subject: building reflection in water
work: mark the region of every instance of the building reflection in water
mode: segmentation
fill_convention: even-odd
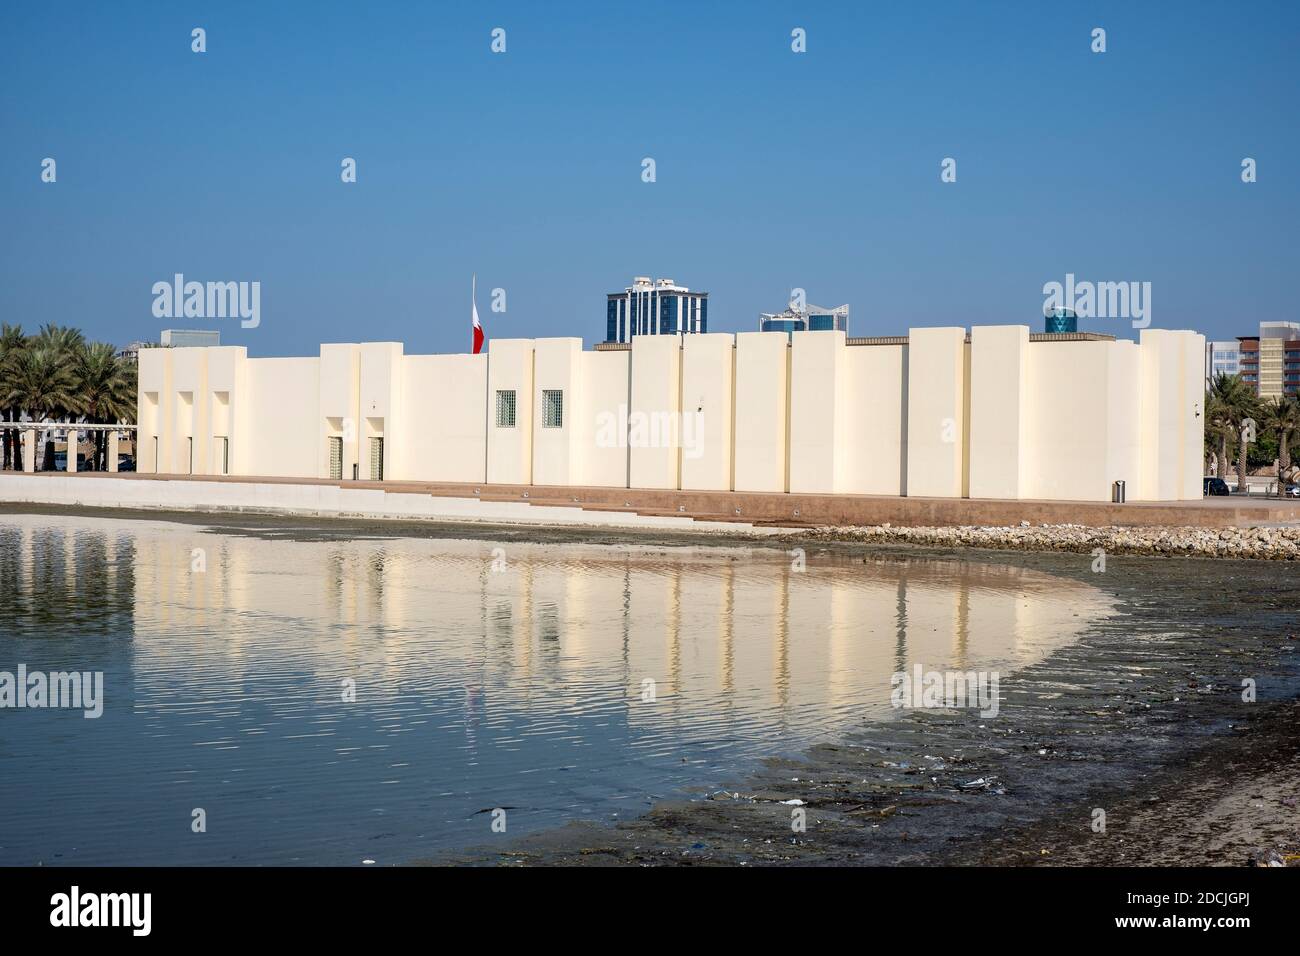
[[[0,857],[31,863],[53,846],[77,847],[77,860],[95,863],[356,862],[359,849],[406,860],[422,849],[465,844],[479,809],[509,803],[535,828],[647,805],[654,796],[727,775],[751,762],[896,713],[890,708],[891,675],[920,662],[927,670],[1017,670],[1040,659],[1112,609],[1106,597],[1084,584],[1013,568],[943,560],[859,559],[810,552],[804,573],[779,549],[542,545],[495,541],[335,537],[334,533],[211,532],[198,525],[74,516],[8,516],[0,521],[0,572],[8,586],[3,647],[15,664],[104,670],[106,706],[102,721],[61,714],[1,716],[10,753],[0,793],[12,839]],[[190,840],[188,807],[213,807],[230,825]],[[654,702],[643,699],[645,681],[654,681]]]
[[[764,549],[662,549],[407,539],[296,541],[165,530],[134,536],[138,665],[171,681],[175,667],[194,658],[194,636],[210,637],[225,667],[264,666],[268,658],[297,662],[323,678],[357,668],[390,692],[453,681],[465,683],[467,704],[481,715],[488,701],[580,709],[611,684],[622,688],[628,721],[713,720],[723,712],[785,730],[788,722],[888,708],[891,674],[920,662],[928,669],[1013,671],[1074,639],[1086,623],[1107,612],[1107,602],[1089,586],[1021,569],[940,560],[809,558],[806,572],[794,572],[784,551]],[[207,572],[190,571],[189,543],[207,552]],[[654,680],[658,707],[642,707],[642,681]]]

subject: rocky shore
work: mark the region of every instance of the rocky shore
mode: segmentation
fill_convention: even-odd
[[[1207,528],[1189,527],[1152,528],[1115,526],[1102,528],[1065,524],[1011,527],[901,527],[883,526],[818,528],[791,535],[791,540],[814,540],[921,545],[937,547],[971,547],[1004,550],[1091,553],[1099,549],[1107,554],[1242,558],[1278,560],[1300,560],[1300,527]]]

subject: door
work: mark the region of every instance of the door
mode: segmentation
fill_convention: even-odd
[[[229,475],[229,452],[228,437],[224,436],[218,436],[214,438],[213,456],[217,475]]]
[[[383,480],[383,447],[384,439],[381,437],[372,437],[370,440],[370,476],[371,480]]]
[[[343,442],[341,437],[329,437],[329,477],[333,480],[341,480],[343,464]]]
[[[187,474],[193,474],[193,436],[187,438]]]

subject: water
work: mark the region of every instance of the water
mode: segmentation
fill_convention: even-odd
[[[103,671],[105,702],[98,720],[74,710],[0,709],[0,864],[312,864],[403,863],[453,848],[492,844],[491,809],[507,808],[508,836],[579,820],[611,821],[644,812],[660,795],[737,781],[758,760],[898,714],[890,707],[890,675],[908,668],[1016,671],[1072,639],[1111,605],[1092,587],[1021,569],[940,561],[863,561],[810,553],[803,573],[782,550],[568,545],[225,532],[162,522],[13,515],[0,517],[0,671]],[[192,832],[199,808],[207,831]]]

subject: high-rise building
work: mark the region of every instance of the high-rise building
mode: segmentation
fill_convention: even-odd
[[[1237,339],[1230,341],[1212,341],[1206,343],[1206,383],[1207,389],[1220,374],[1231,375],[1238,375],[1241,370],[1240,366],[1241,354],[1240,343]]]
[[[1300,322],[1284,321],[1266,321],[1259,324],[1259,335],[1238,336],[1235,342],[1227,341],[1207,342],[1205,369],[1207,387],[1221,374],[1236,374],[1264,400],[1285,395],[1300,395]]]
[[[1300,389],[1300,323],[1285,321],[1268,321],[1260,323],[1259,352],[1259,396],[1268,399],[1280,397],[1285,394],[1295,395]]]
[[[836,330],[848,333],[849,305],[845,304],[832,309],[809,304],[801,306],[792,301],[784,312],[772,314],[764,313],[760,314],[760,331],[780,331],[790,333],[796,331]]]
[[[607,296],[607,342],[630,343],[633,335],[649,335],[707,333],[708,292],[693,292],[685,287],[676,285],[672,279],[661,278],[656,281],[644,276],[634,278],[634,284],[620,293],[612,293]]]

